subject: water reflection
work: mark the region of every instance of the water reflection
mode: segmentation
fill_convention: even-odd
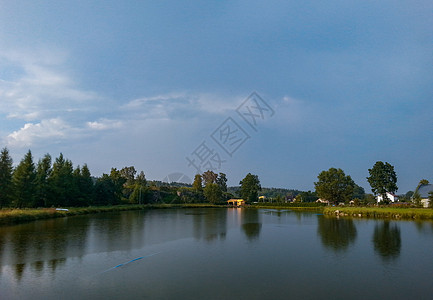
[[[13,271],[16,280],[20,281],[27,268],[37,276],[46,271],[54,273],[59,267],[64,265],[69,257],[82,257],[87,254],[101,252],[106,252],[122,250],[127,250],[142,244],[144,225],[144,218],[138,218],[136,211],[134,217],[127,212],[120,214],[106,214],[58,219],[53,219],[12,226],[0,227],[0,269],[9,265]]]
[[[80,216],[69,218],[44,220],[20,225],[0,227],[0,274],[4,267],[9,266],[16,280],[20,281],[25,273],[30,272],[37,276],[41,276],[45,273],[53,273],[65,264],[69,258],[81,258],[89,254],[105,252],[128,251],[141,248],[146,245],[158,244],[173,240],[193,237],[210,242],[216,240],[225,240],[227,232],[227,219],[228,209],[192,209],[190,210],[139,211],[116,213],[107,213],[90,216]]]
[[[379,254],[384,261],[392,260],[398,258],[400,254],[401,244],[401,237],[400,228],[395,224],[391,225],[389,221],[385,221],[379,225],[376,224],[374,229],[373,238],[374,248],[376,253]]]
[[[243,232],[248,240],[251,241],[257,240],[260,234],[262,225],[260,221],[260,219],[259,210],[255,209],[248,209],[242,208],[240,214],[241,212],[241,227]]]
[[[318,228],[317,232],[321,239],[323,246],[326,248],[332,249],[336,252],[344,251],[348,249],[349,245],[353,244],[357,236],[357,232],[356,228],[352,219],[338,218],[322,216],[318,216]]]
[[[410,280],[414,278],[429,278],[433,265],[430,250],[433,243],[433,235],[419,234],[413,222],[339,219],[330,218],[312,213],[231,208],[227,209],[172,209],[126,212],[115,214],[104,214],[45,221],[0,228],[0,299],[58,299],[61,294],[63,298],[90,299],[135,299],[139,297],[149,299],[306,299],[331,298],[335,292],[332,286],[335,282],[347,288],[338,290],[339,298],[368,299],[372,298],[401,299],[421,298],[433,292],[433,287],[428,280]],[[377,264],[378,260],[399,256],[399,260]],[[385,277],[393,279],[385,285],[376,284]],[[404,252],[400,245],[403,236],[406,242]],[[429,232],[431,223],[420,224]],[[337,280],[322,280],[330,277]]]
[[[415,221],[415,226],[419,233],[431,236],[433,232],[433,222],[431,221],[424,220],[422,221]]]
[[[197,239],[203,239],[209,242],[220,239],[220,240],[224,240],[226,236],[227,230],[227,211],[223,209],[209,209],[205,211],[201,210],[199,211],[193,211],[185,214],[193,216],[194,230],[194,237]]]

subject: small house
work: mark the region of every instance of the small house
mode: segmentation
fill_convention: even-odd
[[[245,204],[245,200],[241,199],[231,199],[227,201],[228,205],[236,206],[240,207],[238,206],[243,206]]]
[[[285,202],[287,203],[294,202],[295,198],[293,195],[287,195],[285,198]]]
[[[426,185],[422,185],[418,188],[417,192],[419,195],[421,200],[421,204],[426,208],[430,206],[430,204],[429,193],[433,193],[433,184],[424,184]]]
[[[392,193],[388,192],[386,192],[386,196],[389,201],[389,202],[393,203],[398,201],[398,196]],[[383,199],[382,194],[381,196],[380,194],[376,196],[377,203],[379,203],[383,201]]]
[[[316,200],[316,203],[320,203],[329,205],[329,201],[324,199],[319,198],[319,199]]]

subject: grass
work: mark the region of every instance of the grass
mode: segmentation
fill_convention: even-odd
[[[252,205],[251,207],[258,208],[280,209],[288,209],[307,210],[322,210],[324,206],[323,204],[319,204],[314,202],[305,202],[303,203],[257,203]]]
[[[16,224],[38,220],[56,218],[97,213],[121,211],[134,210],[153,209],[176,208],[199,208],[222,207],[217,205],[207,204],[148,204],[146,205],[126,205],[104,206],[96,206],[72,208],[68,208],[68,211],[59,211],[54,208],[23,209],[0,209],[0,225],[9,225]]]
[[[401,219],[417,219],[422,220],[433,219],[433,209],[419,208],[407,208],[385,207],[325,207],[323,213],[329,215],[334,215],[356,217],[370,218]]]

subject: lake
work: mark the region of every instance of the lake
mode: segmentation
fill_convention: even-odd
[[[298,299],[431,299],[433,292],[433,222],[420,222],[330,218],[314,212],[298,212],[287,210],[221,208],[217,209],[161,209],[89,215],[39,221],[20,225],[0,227],[0,299]]]

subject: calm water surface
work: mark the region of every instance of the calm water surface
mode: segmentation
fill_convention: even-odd
[[[433,299],[433,224],[426,222],[422,223],[399,221],[338,219],[325,217],[319,214],[287,211],[244,209],[169,209],[100,214],[42,221],[7,227],[0,227],[0,299],[298,299]]]

